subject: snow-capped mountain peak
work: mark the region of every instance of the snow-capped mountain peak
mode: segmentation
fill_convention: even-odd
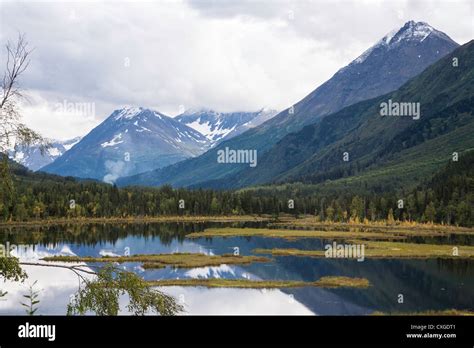
[[[429,36],[434,36],[441,39],[451,41],[454,43],[447,35],[435,29],[426,22],[417,22],[410,20],[401,27],[393,30],[387,34],[374,45],[365,51],[350,64],[351,65],[363,63],[376,49],[389,50],[393,49],[404,43],[412,42],[416,43],[425,41]]]
[[[436,30],[428,24],[423,22],[408,21],[404,26],[397,31],[393,31],[386,36],[384,42],[388,45],[392,45],[397,43],[403,40],[416,40],[422,42],[429,35]]]
[[[154,110],[142,107],[136,107],[128,106],[121,109],[118,109],[113,112],[109,118],[110,119],[116,121],[126,122],[133,121],[135,123],[140,119],[147,122],[147,117],[156,117],[162,120],[164,116],[164,118],[168,118],[168,116]]]
[[[124,119],[131,119],[138,115],[144,110],[142,107],[138,107],[126,106],[126,107],[114,111],[113,116],[115,120]]]

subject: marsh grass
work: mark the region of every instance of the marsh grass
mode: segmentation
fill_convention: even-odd
[[[177,215],[175,216],[157,216],[153,217],[145,216],[117,217],[107,217],[93,218],[89,217],[73,218],[59,218],[41,219],[26,221],[12,221],[0,222],[0,227],[17,227],[40,226],[49,226],[71,224],[89,224],[93,223],[112,224],[122,223],[129,224],[157,223],[162,222],[188,222],[192,223],[211,222],[246,222],[253,221],[257,222],[262,221],[268,221],[273,218],[269,215],[263,215],[259,216],[255,215],[203,216],[181,215]]]
[[[318,258],[325,257],[325,250],[304,250],[292,248],[288,249],[278,248],[268,249],[259,248],[252,250],[253,253],[260,254],[270,254],[274,256],[294,256],[309,257],[313,257]]]
[[[231,288],[264,289],[290,288],[305,287],[336,288],[346,287],[355,288],[366,288],[370,286],[370,284],[368,280],[364,278],[356,278],[337,276],[325,276],[314,282],[273,280],[259,280],[259,281],[244,279],[205,278],[177,279],[168,279],[148,281],[149,286],[158,286],[162,287],[171,286],[188,286],[214,288]]]
[[[408,243],[379,241],[372,241],[352,240],[347,243],[364,244],[364,258],[408,258],[412,259],[423,258],[453,258],[466,259],[474,257],[474,246],[459,246],[431,244]],[[325,257],[325,250],[312,250],[290,249],[254,249],[253,252],[257,254],[270,254],[274,256],[289,256],[316,257],[318,258]],[[456,247],[458,255],[453,255]]]
[[[224,264],[249,264],[255,262],[270,262],[271,260],[265,257],[253,256],[243,256],[230,254],[216,255],[210,255],[195,253],[173,253],[171,254],[148,254],[125,256],[84,257],[74,256],[55,256],[42,258],[43,261],[58,262],[71,262],[75,263],[84,262],[88,263],[105,262],[115,262],[119,263],[130,262],[142,262],[144,268],[162,268],[169,266],[180,268],[190,268],[210,266],[218,266]]]
[[[313,217],[303,217],[303,218],[286,221],[272,222],[267,225],[283,229],[287,228],[312,229],[316,230],[324,228],[345,231],[386,232],[396,233],[400,235],[413,236],[436,236],[454,234],[474,234],[474,228],[463,227],[430,223],[420,223],[412,221],[397,221],[389,222],[384,220],[378,221],[354,222],[355,221],[344,222],[318,221]]]
[[[339,231],[325,231],[303,230],[277,229],[259,228],[210,228],[200,232],[195,232],[186,235],[186,238],[234,237],[241,236],[245,237],[252,236],[275,238],[281,238],[291,240],[301,238],[317,238],[344,239],[351,238],[374,239],[405,239],[405,237],[387,233],[373,232],[361,232]]]

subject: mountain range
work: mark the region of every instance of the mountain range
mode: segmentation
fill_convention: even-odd
[[[160,168],[199,154],[209,148],[210,143],[204,135],[170,117],[149,109],[138,107],[127,107],[113,112],[107,119],[89,133],[69,151],[52,163],[42,168],[43,171],[59,175],[98,179],[107,182],[114,182],[118,177],[135,174],[156,168]]]
[[[17,146],[13,149],[10,150],[8,154],[10,158],[23,165],[31,170],[35,171],[53,162],[80,141],[82,137],[77,137],[72,139],[63,141],[50,139],[48,141],[50,146],[42,152],[39,146],[35,146],[25,147],[21,146]]]
[[[395,134],[386,138],[385,133],[393,133],[391,127],[404,129],[413,125],[404,120],[398,123],[393,119],[384,123],[379,119],[373,123],[365,117],[368,107],[374,114],[376,105],[386,99],[371,100],[398,89],[459,46],[445,34],[422,22],[409,21],[399,29],[388,34],[348,65],[336,72],[334,76],[297,103],[284,110],[264,123],[228,140],[224,140],[200,156],[177,163],[167,167],[120,179],[116,182],[121,185],[143,185],[154,186],[166,184],[183,187],[206,187],[235,188],[258,184],[306,178],[310,170],[318,173],[336,163],[332,158],[326,167],[310,166],[290,172],[293,167],[300,165],[313,155],[314,149],[325,152],[325,147],[338,140],[341,148],[332,155],[338,157],[345,143],[350,140],[353,148],[358,150],[357,145],[363,143],[356,139],[370,131],[370,146],[375,148],[379,145],[376,140],[392,141],[396,138]],[[260,164],[254,168],[249,168],[248,164],[230,163],[219,163],[217,159],[220,152],[228,149],[257,151]],[[423,95],[401,93],[411,101],[429,100],[429,90],[425,90]],[[303,132],[312,132],[304,126],[318,127],[318,134],[313,137]],[[422,103],[424,113],[431,109],[430,104]],[[364,127],[356,132],[353,127],[368,126],[364,134]],[[309,140],[317,142],[316,148],[312,148]],[[357,115],[361,115],[367,123],[361,123]],[[423,85],[418,84],[417,88],[424,89]],[[433,93],[441,93],[439,88]],[[428,76],[433,80],[437,76]]]
[[[163,167],[200,154],[220,142],[242,133],[251,128],[256,126],[275,115],[276,111],[264,109],[254,112],[244,112],[222,113],[211,110],[188,111],[174,118],[169,117],[156,111],[140,107],[127,107],[115,111],[104,121],[78,142],[74,151],[54,151],[60,155],[55,158],[49,158],[47,153],[42,156],[40,152],[36,150],[34,166],[30,166],[30,161],[20,162],[32,170],[39,170],[60,175],[103,180],[107,182],[114,182],[117,178]],[[17,153],[11,158],[19,160],[23,153]],[[57,147],[52,147],[47,151],[53,151]]]

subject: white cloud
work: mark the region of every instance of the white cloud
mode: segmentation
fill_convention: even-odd
[[[182,104],[185,108],[208,107],[224,111],[255,110],[264,106],[281,109],[298,101],[389,31],[410,19],[426,21],[462,44],[473,37],[471,24],[472,6],[469,1],[269,1],[240,1],[224,2],[205,1],[145,2],[0,2],[0,44],[15,38],[17,31],[26,33],[28,40],[35,49],[29,69],[22,78],[23,86],[33,91],[33,101],[25,110],[26,122],[49,137],[66,138],[84,134],[113,111],[124,104],[152,107],[166,114],[176,114]],[[95,104],[95,116],[62,114],[53,111],[54,105],[65,100],[72,103]]]
[[[28,100],[23,101],[21,108],[24,122],[44,136],[53,139],[65,140],[84,135],[97,125],[96,112],[94,112],[95,104],[90,105],[90,110],[88,107],[84,108],[78,103],[88,103],[86,102],[80,102],[80,98],[65,99],[59,100],[59,94],[44,91],[28,90]],[[68,108],[68,104],[73,104],[73,107]],[[74,104],[70,100],[74,100]]]

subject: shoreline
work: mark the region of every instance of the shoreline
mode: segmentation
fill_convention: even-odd
[[[344,222],[318,221],[312,216],[301,216],[297,218],[287,214],[280,216],[275,221],[275,217],[268,214],[261,215],[201,215],[197,216],[187,215],[174,215],[149,217],[143,216],[133,217],[129,217],[61,218],[41,219],[25,221],[4,221],[0,222],[0,228],[19,227],[36,227],[60,225],[75,224],[81,225],[98,223],[103,224],[133,224],[150,223],[171,222],[182,223],[191,222],[195,223],[214,222],[269,222],[268,227],[276,229],[306,230],[310,231],[319,228],[340,228],[344,230],[357,229],[371,229],[378,230],[370,232],[384,232],[389,231],[400,234],[401,230],[408,231],[424,231],[437,232],[442,235],[444,233],[469,234],[474,233],[474,228],[462,226],[427,223],[419,223],[403,221],[396,221],[392,223],[383,220],[377,221],[371,221],[367,223],[355,222]]]
[[[211,222],[258,222],[269,221],[273,218],[269,216],[244,215],[240,216],[187,216],[170,216],[148,217],[130,217],[124,218],[118,217],[96,218],[70,218],[72,219],[63,218],[45,219],[26,221],[18,221],[0,222],[0,228],[17,227],[53,226],[56,225],[79,224],[90,224],[94,223],[113,224],[118,224],[122,223],[127,224],[132,224],[166,222],[192,222],[196,223]]]

